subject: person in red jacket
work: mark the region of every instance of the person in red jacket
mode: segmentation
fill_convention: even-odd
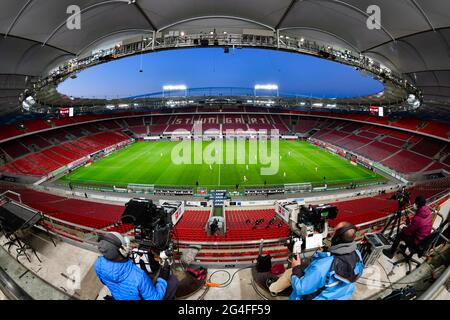
[[[416,209],[416,213],[411,222],[408,226],[402,229],[396,237],[391,248],[383,250],[384,255],[391,259],[394,255],[400,242],[404,241],[408,247],[417,247],[427,236],[431,234],[432,228],[432,210],[426,204],[426,199],[422,196],[416,196],[414,203],[414,208]]]

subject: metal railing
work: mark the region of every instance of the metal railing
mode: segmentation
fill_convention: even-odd
[[[160,33],[156,35],[151,39],[144,38],[140,41],[115,46],[104,50],[98,51],[84,58],[77,57],[54,69],[46,78],[40,79],[33,85],[33,89],[25,93],[23,97],[35,94],[38,102],[50,105],[55,105],[56,100],[61,100],[62,96],[55,89],[57,84],[86,68],[112,60],[132,55],[169,49],[204,47],[207,40],[207,46],[260,48],[281,50],[312,55],[349,65],[372,74],[376,78],[385,80],[387,88],[385,96],[372,95],[364,98],[369,98],[375,102],[387,104],[400,104],[405,101],[408,93],[413,93],[420,96],[419,90],[405,80],[398,74],[386,67],[382,66],[371,58],[365,56],[360,53],[353,53],[348,50],[341,50],[301,38],[284,37],[277,32],[271,35],[261,36],[256,36],[249,34],[215,34],[211,35],[199,34],[193,34],[182,36],[172,36]],[[102,99],[85,99],[85,104],[90,105],[101,103]],[[343,99],[346,105],[349,101],[358,102],[361,98],[355,99]],[[66,103],[76,103],[70,100]]]
[[[447,281],[450,277],[450,266],[448,266],[442,275],[425,291],[422,295],[418,297],[418,300],[432,300],[440,291],[441,290],[447,290],[445,287]]]

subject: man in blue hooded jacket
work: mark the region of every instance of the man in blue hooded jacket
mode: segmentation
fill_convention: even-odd
[[[301,265],[301,259],[298,257],[292,261],[292,275],[291,279],[293,291],[290,297],[293,300],[345,300],[350,299],[355,289],[355,282],[362,274],[364,267],[361,255],[354,240],[356,235],[357,230],[355,226],[347,222],[341,222],[336,227],[335,233],[331,241],[331,245],[327,252],[318,252],[313,255],[311,263],[305,268]]]
[[[364,267],[360,253],[357,249],[356,244],[354,240],[356,235],[356,227],[348,222],[341,222],[336,226],[336,230],[331,242],[331,245],[327,251],[317,252],[311,257],[311,262],[307,267],[303,266],[299,257],[292,260],[292,269],[288,269],[284,275],[276,282],[269,286],[269,290],[273,293],[277,293],[282,291],[291,285],[293,290],[290,299],[295,300],[346,300],[351,298],[355,288],[355,282],[362,274]],[[290,279],[285,277],[291,275]]]
[[[175,293],[178,283],[175,277],[170,275],[169,265],[165,266],[160,270],[160,275],[154,285],[147,273],[135,265],[129,258],[130,247],[128,238],[124,237],[120,234],[116,232],[109,232],[99,242],[98,249],[103,256],[98,258],[95,267],[96,272],[101,282],[107,286],[115,300],[155,300],[172,299]]]

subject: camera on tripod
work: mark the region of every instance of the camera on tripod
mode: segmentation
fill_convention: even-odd
[[[404,186],[394,194],[392,198],[393,199],[397,200],[399,205],[399,210],[402,210],[406,205],[410,203],[410,193],[407,191],[405,186]]]
[[[320,233],[323,233],[325,226],[326,220],[331,219],[336,219],[338,212],[338,207],[331,205],[327,205],[313,206],[311,205],[307,207],[305,206],[301,206],[299,211],[297,220],[297,224],[303,224],[307,226],[313,226],[313,232],[316,231]]]
[[[287,239],[285,245],[293,255],[297,255],[302,250],[312,250],[310,249],[321,247],[323,243],[323,239],[327,236],[327,220],[336,218],[338,213],[338,209],[335,205],[324,204],[326,205],[313,206],[311,205],[307,206],[301,205],[296,208],[289,205],[291,210],[290,215],[290,225],[292,232],[291,237]]]
[[[171,216],[177,209],[176,207],[166,206],[157,206],[151,200],[139,198],[133,198],[125,206],[125,210],[121,218],[122,223],[127,224],[133,224],[135,227],[135,240],[138,244],[140,249],[146,249],[159,254],[163,251],[165,256],[169,257],[173,251],[173,245],[171,242],[171,234],[173,226]]]

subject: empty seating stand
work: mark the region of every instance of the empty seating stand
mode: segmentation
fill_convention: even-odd
[[[377,141],[374,141],[362,147],[357,150],[357,153],[361,154],[366,157],[375,161],[380,161],[390,156],[399,151],[399,148],[394,146],[390,145]]]
[[[209,210],[200,211],[186,210],[182,218],[175,228],[174,233],[174,238],[181,241],[195,241],[199,242],[206,241],[225,241],[229,242],[250,241],[265,239],[272,239],[285,238],[290,234],[289,227],[279,219],[274,223],[269,225],[269,221],[276,215],[274,209],[263,209],[259,210],[226,210],[226,221],[227,229],[225,235],[215,236],[207,235],[205,228],[210,214]],[[260,225],[255,225],[256,220],[260,219],[264,220]]]
[[[26,146],[29,147],[33,145],[38,147],[39,148],[43,149],[48,147],[52,145],[47,141],[37,134],[33,134],[35,135],[26,136],[22,138],[19,139],[20,142]]]
[[[443,149],[443,144],[437,140],[433,140],[425,138],[413,146],[410,150],[415,152],[426,156],[432,158],[441,150]]]
[[[6,149],[11,151],[14,155],[21,156],[21,158],[13,161],[0,167],[0,171],[19,174],[20,175],[45,175],[61,167],[92,153],[100,150],[128,139],[123,133],[115,131],[109,131],[71,141],[62,143],[40,151],[35,153],[30,153],[21,143],[6,142]],[[37,141],[44,140],[38,136]],[[53,137],[56,135],[46,135]],[[28,141],[34,141],[29,138]],[[26,155],[22,154],[26,151]]]
[[[412,152],[407,150],[402,150],[397,154],[390,158],[385,161],[382,161],[382,164],[394,169],[399,172],[404,173],[409,173],[418,172],[422,170],[426,167],[431,164],[432,160],[426,157]]]
[[[29,153],[30,152],[24,145],[17,141],[7,141],[9,142],[1,143],[0,147],[4,152],[12,158],[15,159],[25,155]]]

